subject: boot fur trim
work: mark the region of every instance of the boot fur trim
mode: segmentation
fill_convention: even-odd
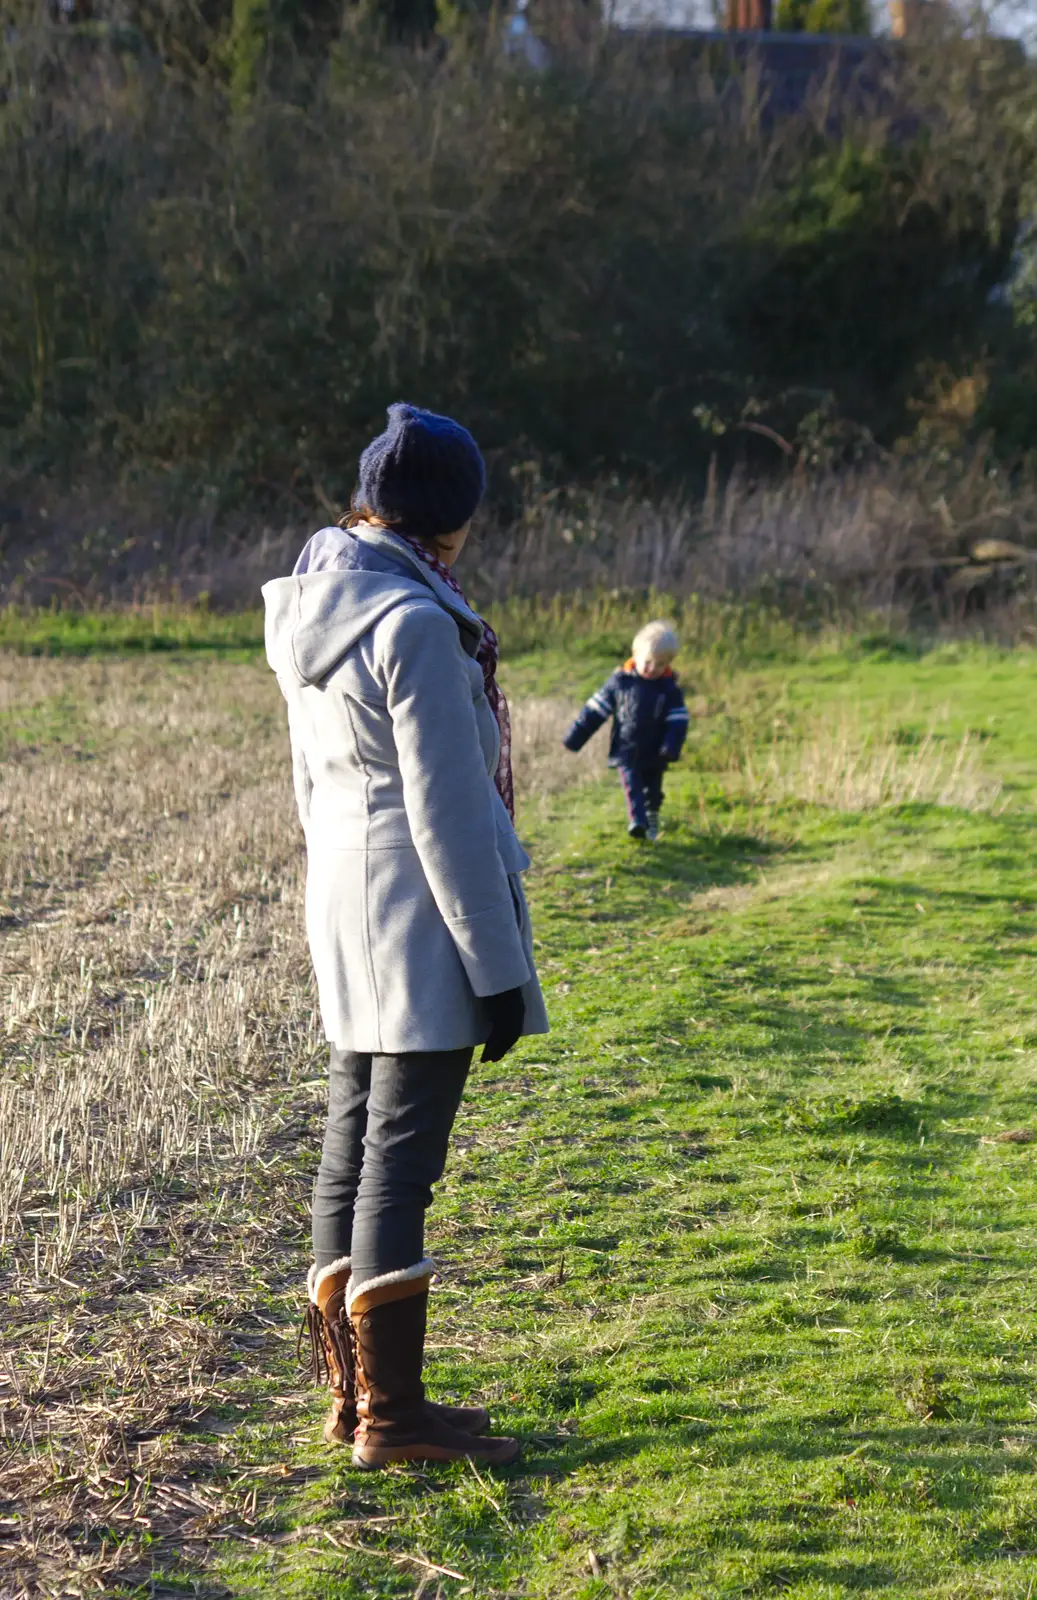
[[[375,1304],[406,1297],[419,1292],[427,1285],[435,1270],[433,1261],[428,1257],[413,1266],[371,1278],[359,1284],[351,1277],[346,1293],[346,1313],[352,1317],[354,1310],[364,1309],[358,1305],[362,1297],[365,1302],[372,1296]]]
[[[318,1304],[317,1289],[332,1275],[349,1272],[351,1257],[345,1256],[334,1261],[318,1270],[315,1263],[310,1267],[307,1280],[308,1295],[312,1304]]]

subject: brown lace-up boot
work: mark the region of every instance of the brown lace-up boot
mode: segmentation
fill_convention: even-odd
[[[310,1348],[309,1370],[316,1383],[327,1381],[331,1394],[331,1406],[323,1428],[324,1438],[329,1444],[347,1444],[352,1440],[357,1423],[355,1354],[352,1326],[346,1310],[346,1292],[350,1277],[350,1258],[342,1257],[320,1270],[312,1265],[308,1277],[308,1303],[305,1320],[299,1336],[300,1351],[303,1337],[308,1336]],[[482,1407],[456,1407],[425,1401],[427,1410],[447,1425],[468,1433],[477,1433],[491,1425],[489,1413]]]
[[[299,1348],[305,1334],[308,1338],[310,1349],[310,1373],[315,1383],[327,1382],[331,1392],[331,1405],[323,1430],[325,1440],[332,1444],[348,1444],[352,1438],[356,1425],[356,1385],[352,1330],[345,1309],[345,1297],[350,1275],[350,1257],[342,1257],[319,1271],[315,1265],[311,1267],[308,1276],[308,1301],[304,1322],[299,1335]]]
[[[450,1424],[441,1411],[425,1403],[422,1370],[431,1261],[425,1260],[409,1268],[357,1284],[351,1280],[345,1301],[353,1328],[357,1393],[357,1423],[352,1456],[354,1466],[370,1470],[401,1461],[450,1461],[466,1458],[495,1466],[512,1462],[520,1452],[517,1440],[476,1435]]]

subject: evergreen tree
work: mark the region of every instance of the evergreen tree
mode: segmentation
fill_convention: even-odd
[[[869,35],[872,30],[871,11],[867,0],[779,0],[776,17],[776,26],[779,31],[812,33],[816,34]]]

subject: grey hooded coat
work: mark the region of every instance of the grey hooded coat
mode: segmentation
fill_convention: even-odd
[[[483,996],[522,986],[526,1003],[525,1033],[546,1032],[548,1024],[533,959],[531,927],[520,877],[530,863],[492,780],[499,757],[499,732],[474,655],[483,633],[478,617],[392,533],[364,525],[347,533],[327,529],[306,547],[322,547],[316,567],[264,585],[267,654],[287,703],[296,797],[307,846],[306,924],[325,1034],[337,1047],[359,1052],[394,1053],[449,1050],[480,1044],[490,1032]]]

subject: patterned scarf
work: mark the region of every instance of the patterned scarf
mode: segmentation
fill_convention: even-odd
[[[500,738],[500,756],[495,779],[496,786],[510,816],[514,821],[514,793],[511,754],[511,726],[507,701],[496,680],[496,673],[499,660],[499,641],[493,628],[482,617],[483,635],[475,657],[482,670],[486,697],[497,721]],[[462,602],[471,610],[463,591],[451,571],[420,541],[397,530],[393,530],[429,569],[433,571]]]

